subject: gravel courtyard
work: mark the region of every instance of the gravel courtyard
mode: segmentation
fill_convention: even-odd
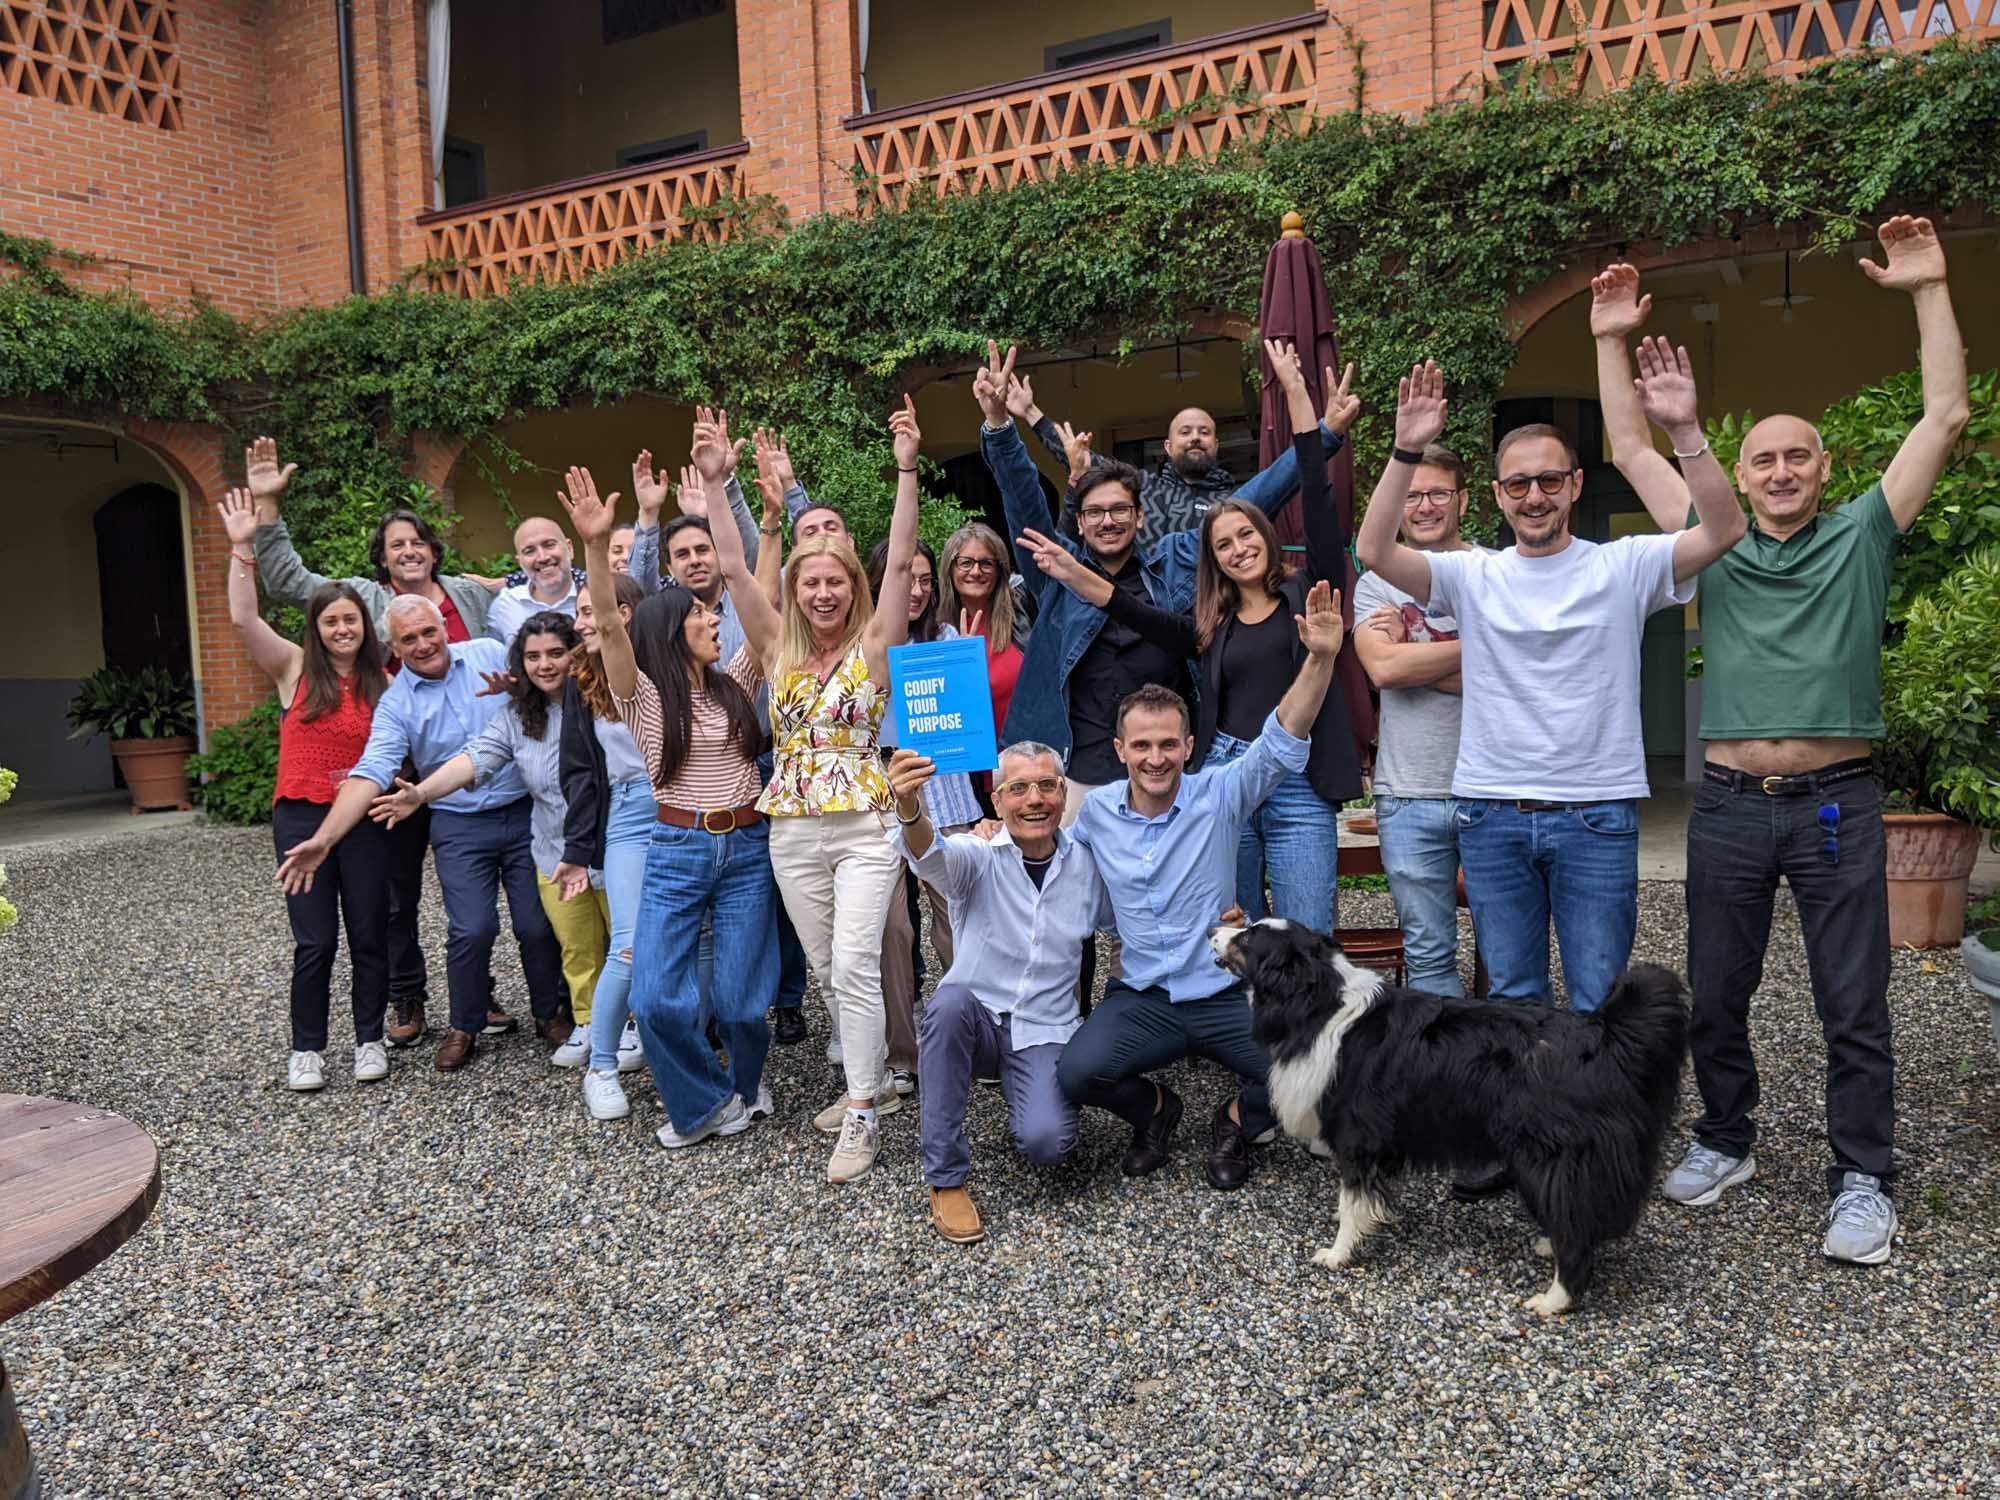
[[[820,1006],[807,1045],[772,1053],[778,1117],[743,1136],[670,1156],[651,1137],[662,1117],[649,1077],[632,1077],[633,1118],[598,1127],[529,1035],[500,1039],[456,1078],[433,1073],[427,1047],[395,1055],[392,1079],[358,1090],[344,1067],[352,1030],[337,1010],[325,1093],[298,1097],[283,1089],[288,936],[266,832],[187,826],[62,849],[13,850],[6,863],[22,922],[0,941],[0,1091],[63,1096],[120,1111],[152,1132],[163,1150],[163,1196],[149,1224],[97,1272],[0,1330],[29,1432],[53,1494],[87,1496],[1097,1495],[2000,1494],[2000,1055],[1953,955],[1897,955],[1892,996],[1901,1066],[1902,1236],[1889,1266],[1867,1271],[1821,1260],[1821,1050],[1790,905],[1782,901],[1756,1032],[1765,1080],[1759,1179],[1709,1211],[1656,1206],[1605,1262],[1581,1313],[1543,1327],[1519,1307],[1547,1276],[1510,1204],[1452,1205],[1435,1177],[1406,1183],[1400,1219],[1339,1276],[1307,1263],[1335,1226],[1329,1172],[1289,1143],[1264,1151],[1250,1188],[1228,1197],[1204,1186],[1198,1158],[1223,1075],[1184,1069],[1189,1108],[1171,1167],[1138,1183],[1118,1176],[1124,1126],[1089,1115],[1076,1164],[1041,1177],[1009,1156],[998,1093],[977,1091],[973,1188],[990,1230],[985,1244],[955,1249],[931,1234],[916,1164],[914,1110],[885,1121],[882,1165],[844,1190],[822,1181],[829,1146],[808,1117],[834,1096]],[[1640,955],[1681,966],[1680,890],[1644,887]],[[434,900],[424,927],[442,1014],[442,924]],[[1349,921],[1390,921],[1386,896],[1348,896]],[[502,943],[502,998],[525,1014],[517,967]]]

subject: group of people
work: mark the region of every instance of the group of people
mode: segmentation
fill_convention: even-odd
[[[578,468],[559,497],[585,558],[547,517],[517,529],[515,580],[439,574],[443,548],[419,515],[393,511],[374,533],[374,578],[322,579],[300,563],[277,512],[290,470],[261,438],[220,511],[231,542],[230,611],[284,707],[273,830],[295,938],[290,1085],[322,1086],[336,927],[345,924],[353,972],[356,1078],[374,1080],[427,1029],[416,911],[427,847],[445,900],[449,1014],[434,1066],[452,1072],[516,1020],[496,1002],[490,969],[503,886],[538,1032],[598,1120],[630,1113],[620,1073],[652,1070],[670,1149],[735,1134],[773,1113],[767,1048],[802,1039],[805,970],[818,975],[844,1089],[813,1121],[834,1140],[827,1179],[848,1182],[876,1163],[883,1118],[914,1103],[933,1224],[947,1241],[980,1239],[964,1119],[975,1080],[998,1081],[1017,1149],[1041,1166],[1073,1151],[1082,1108],[1105,1108],[1133,1127],[1122,1170],[1142,1176],[1167,1162],[1184,1102],[1154,1074],[1191,1054],[1221,1063],[1236,1081],[1212,1112],[1205,1175],[1218,1190],[1241,1187],[1276,1127],[1240,981],[1217,965],[1205,938],[1223,917],[1337,927],[1337,809],[1362,792],[1365,754],[1332,678],[1347,632],[1336,589],[1349,547],[1327,487],[1327,461],[1361,410],[1350,367],[1317,411],[1293,349],[1265,344],[1293,429],[1292,450],[1240,488],[1216,465],[1214,420],[1196,410],[1175,417],[1160,468],[1144,475],[1043,414],[1011,351],[990,350],[972,385],[1011,540],[971,523],[936,556],[917,539],[919,426],[909,398],[889,419],[897,483],[889,534],[865,564],[841,513],[805,492],[776,433],[732,438],[726,413],[700,408],[674,520],[660,524],[671,484],[643,451],[633,465],[634,522]],[[1732,480],[1705,441],[1687,352],[1639,334],[1650,308],[1633,267],[1613,264],[1593,281],[1591,320],[1612,457],[1660,530],[1596,545],[1570,528],[1584,473],[1567,437],[1539,424],[1500,436],[1493,493],[1515,542],[1495,551],[1466,540],[1467,464],[1443,446],[1445,378],[1427,361],[1398,383],[1393,448],[1352,542],[1362,566],[1351,646],[1382,697],[1372,802],[1412,986],[1461,996],[1456,914],[1461,877],[1495,1003],[1551,1004],[1550,924],[1572,1008],[1595,1010],[1630,959],[1637,924],[1637,799],[1648,795],[1639,712],[1639,640],[1647,615],[1703,594],[1705,767],[1687,838],[1693,1066],[1705,1111],[1664,1195],[1704,1205],[1753,1176],[1757,1075],[1746,1031],[1780,876],[1794,889],[1828,1055],[1828,1256],[1877,1264],[1894,1238],[1893,1080],[1880,793],[1868,755],[1882,727],[1878,651],[1894,547],[1926,502],[1967,416],[1967,379],[1938,237],[1925,219],[1886,222],[1869,277],[1915,303],[1926,412],[1874,489],[1823,511],[1830,460],[1809,422],[1772,416],[1746,434]],[[992,774],[941,774],[885,725],[893,646],[957,633],[984,639],[999,744]],[[1269,518],[1297,493],[1306,535],[1303,567],[1290,567]],[[258,581],[270,600],[304,606],[304,643],[286,642],[258,616]],[[1063,462],[1067,491],[1052,514],[1021,421]],[[920,1005],[924,908],[944,975]],[[1498,1169],[1453,1184],[1462,1198],[1506,1190]],[[1095,1006],[1096,934],[1120,940]],[[753,509],[735,471],[749,448],[760,505]]]

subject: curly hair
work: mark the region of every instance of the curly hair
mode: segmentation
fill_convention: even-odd
[[[508,670],[515,680],[508,693],[510,706],[530,739],[541,741],[546,737],[549,726],[549,700],[545,694],[529,680],[525,667],[525,644],[532,635],[555,635],[572,655],[578,650],[579,642],[572,618],[555,611],[542,611],[528,617],[522,624],[508,650]]]

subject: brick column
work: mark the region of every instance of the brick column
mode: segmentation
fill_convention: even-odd
[[[1367,110],[1414,116],[1438,104],[1476,92],[1483,50],[1481,0],[1329,0],[1329,22],[1319,44],[1319,77],[1315,109],[1324,114],[1353,108],[1356,61],[1352,44],[1359,43],[1364,105]]]
[[[858,42],[852,0],[737,0],[741,126],[752,147],[746,170],[749,191],[774,196],[795,222],[825,210],[850,211],[853,202],[846,171],[852,150],[839,120],[859,109]]]

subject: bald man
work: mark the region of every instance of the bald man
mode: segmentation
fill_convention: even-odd
[[[1758,1077],[1746,1021],[1761,979],[1776,886],[1783,876],[1799,910],[1813,998],[1827,1043],[1828,1207],[1823,1252],[1830,1259],[1873,1265],[1888,1260],[1894,1233],[1894,1070],[1886,993],[1890,970],[1881,788],[1871,772],[1870,745],[1884,736],[1879,665],[1887,594],[1898,544],[1925,506],[1969,417],[1966,357],[1947,290],[1945,255],[1930,221],[1899,215],[1878,229],[1885,263],[1859,262],[1875,285],[1911,296],[1920,338],[1923,414],[1876,485],[1844,503],[1822,508],[1832,461],[1813,425],[1797,415],[1768,416],[1745,435],[1734,473],[1755,523],[1702,580],[1704,770],[1688,830],[1687,869],[1693,1065],[1705,1108],[1690,1148],[1663,1188],[1669,1200],[1701,1207],[1754,1175]],[[1645,318],[1636,270],[1617,264],[1593,282],[1593,317],[1606,422],[1618,467],[1655,513],[1685,516],[1689,499],[1678,474],[1633,425],[1625,339]]]
[[[521,522],[514,534],[515,557],[526,582],[504,586],[488,607],[487,635],[508,646],[522,623],[531,615],[549,609],[574,618],[579,581],[573,567],[573,544],[557,522],[537,515]]]

